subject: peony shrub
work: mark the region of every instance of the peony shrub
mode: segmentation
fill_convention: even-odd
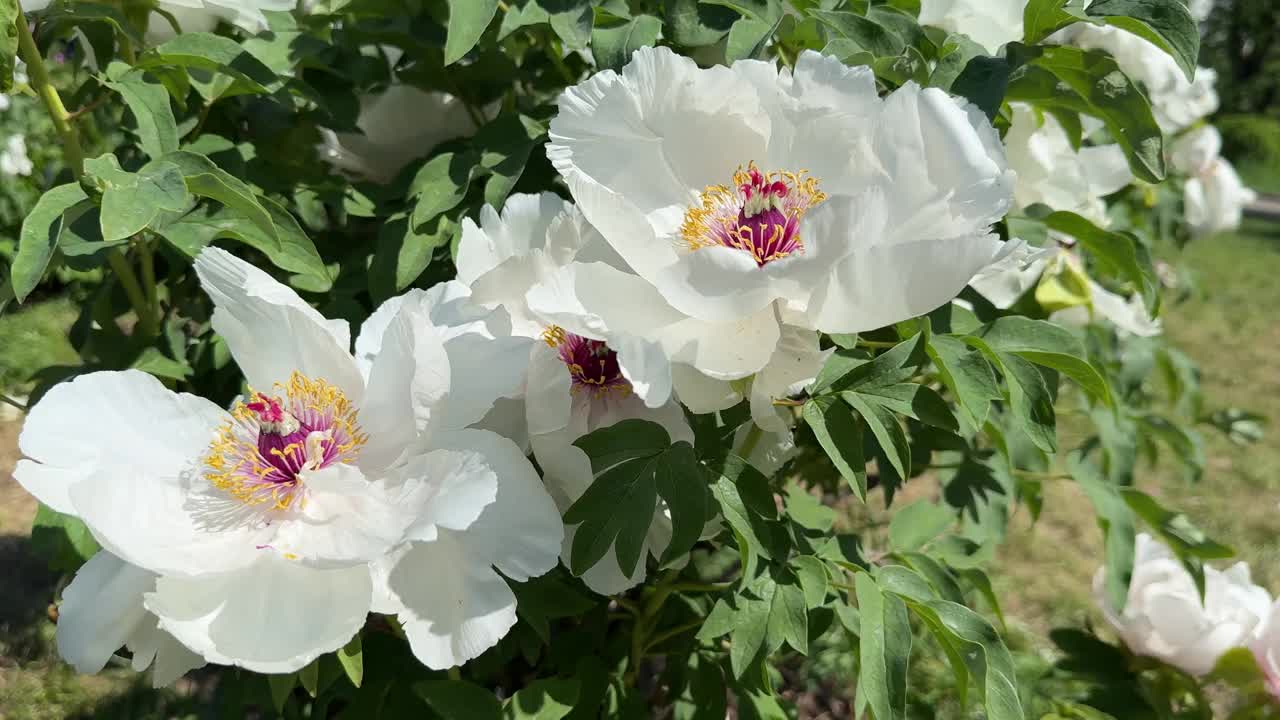
[[[1206,412],[1192,363],[1163,338],[1161,313],[1170,273],[1151,258],[1163,248],[1236,226],[1251,195],[1220,151],[1212,73],[1195,66],[1205,3],[1176,0],[846,2],[839,0],[409,0],[0,1],[0,90],[47,113],[61,152],[29,153],[21,134],[5,141],[0,172],[38,185],[2,277],[0,312],[27,301],[52,278],[77,282],[85,299],[75,338],[83,366],[42,375],[25,403],[16,480],[42,503],[35,524],[64,538],[55,566],[74,575],[57,600],[57,650],[80,673],[123,659],[163,687],[185,676],[210,685],[230,715],[387,718],[794,717],[782,669],[826,647],[847,657],[846,694],[857,717],[905,718],[915,659],[935,655],[952,668],[956,694],[988,717],[1173,717],[1172,709],[1265,711],[1279,682],[1276,612],[1245,566],[1212,567],[1232,552],[1135,485],[1139,458],[1168,457],[1194,479],[1205,472],[1199,424],[1241,411]],[[1098,693],[1053,692],[1017,672],[990,574],[1014,510],[1040,511],[1046,480],[1072,481],[1093,501],[1107,556],[1093,583],[1107,626],[1058,632],[1057,678],[1096,686]],[[850,527],[838,511],[855,502],[887,506],[889,528]],[[1070,405],[1090,420],[1080,446],[1062,446],[1055,417]]]

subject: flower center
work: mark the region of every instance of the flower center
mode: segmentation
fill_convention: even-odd
[[[752,161],[745,171],[740,167],[734,174],[733,187],[717,185],[707,187],[700,196],[700,202],[686,212],[679,234],[691,250],[719,245],[744,251],[751,255],[759,267],[773,260],[804,251],[799,229],[800,222],[806,212],[825,200],[827,196],[818,189],[818,179],[804,176],[807,171],[762,173]]]
[[[628,394],[632,388],[621,372],[616,353],[603,342],[582,337],[568,332],[556,325],[546,329],[543,334],[544,341],[557,352],[572,376],[572,392],[586,391],[597,397],[611,393]]]
[[[302,488],[301,475],[337,463],[353,461],[367,439],[356,422],[356,412],[341,390],[321,379],[313,380],[295,371],[286,385],[276,384],[276,396],[253,391],[249,402],[239,401],[231,411],[232,420],[220,428],[204,460],[206,478],[214,485],[247,504],[271,502],[279,509],[289,508]]]

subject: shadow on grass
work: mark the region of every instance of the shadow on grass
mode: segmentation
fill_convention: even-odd
[[[28,536],[6,535],[0,537],[0,571],[5,575],[0,584],[0,664],[23,663],[39,660],[51,651],[41,632],[42,624],[49,622],[49,608],[59,576],[48,570],[43,559],[35,554]]]

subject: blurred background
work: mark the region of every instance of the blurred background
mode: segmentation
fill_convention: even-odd
[[[1201,366],[1203,391],[1224,406],[1244,407],[1280,419],[1280,233],[1280,3],[1275,0],[1219,0],[1203,28],[1201,64],[1217,71],[1221,107],[1210,120],[1224,135],[1224,153],[1259,195],[1240,230],[1196,241],[1183,248],[1160,246],[1157,252],[1197,270],[1181,300],[1167,305],[1169,339]],[[58,572],[61,539],[29,533],[37,505],[8,475],[16,462],[20,412],[0,403],[0,677],[0,720],[213,718],[219,716],[210,679],[197,673],[171,690],[151,691],[147,678],[120,667],[88,678],[57,661],[50,601],[66,578]],[[1031,681],[1050,666],[1050,648],[1036,645],[1053,627],[1101,622],[1090,595],[1090,581],[1103,553],[1092,509],[1073,484],[1045,487],[1052,500],[1034,526],[1025,512],[1017,518],[995,561],[999,588],[1021,670]],[[1252,566],[1258,583],[1280,592],[1280,533],[1276,532],[1280,498],[1280,445],[1274,434],[1260,443],[1238,444],[1225,434],[1205,434],[1206,470],[1203,481],[1190,485],[1174,465],[1147,467],[1140,474],[1143,489],[1186,511],[1213,537],[1231,543]],[[21,399],[32,386],[37,369],[79,362],[68,335],[76,331],[77,302],[96,278],[64,268],[23,305],[0,316],[0,393]],[[11,260],[21,221],[49,180],[59,150],[52,128],[34,97],[0,95],[0,259]],[[833,641],[806,661],[785,670],[791,695],[803,717],[849,717],[849,648]],[[962,718],[953,696],[951,672],[942,656],[912,666],[912,718]],[[856,502],[839,508],[839,521],[851,528],[882,527],[888,520],[878,495],[865,507]],[[910,483],[897,503],[910,503],[912,492],[934,484]],[[1059,426],[1071,434],[1070,415]]]

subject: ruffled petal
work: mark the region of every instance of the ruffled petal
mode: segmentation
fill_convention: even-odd
[[[323,654],[337,650],[346,644],[363,626],[370,608],[372,588],[368,565],[337,569],[316,569],[264,552],[254,564],[239,571],[188,578],[162,577],[157,580],[155,591],[145,596],[146,607],[160,618],[160,627],[212,663],[239,666],[256,672],[277,674],[296,671]]]
[[[216,305],[211,325],[225,340],[250,386],[267,391],[276,383],[286,383],[295,370],[314,379],[320,377],[343,390],[352,402],[360,403],[364,384],[350,353],[350,333],[345,321],[326,319],[294,292],[255,267],[216,247],[209,247],[201,252],[194,264],[202,286]]]

